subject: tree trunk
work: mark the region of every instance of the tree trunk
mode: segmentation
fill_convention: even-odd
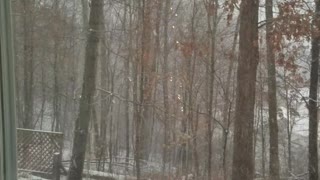
[[[130,97],[130,91],[131,87],[130,82],[130,63],[132,60],[132,54],[133,56],[132,49],[132,29],[131,31],[132,25],[132,20],[131,5],[131,1],[129,1],[129,7],[127,4],[127,0],[125,0],[124,4],[125,8],[124,19],[124,29],[125,31],[127,27],[126,24],[126,17],[128,12],[127,12],[129,9],[129,27],[128,25],[129,33],[127,37],[128,39],[128,45],[127,43],[128,51],[128,55],[124,65],[125,67],[125,80],[126,84],[125,93],[125,98],[129,101]],[[126,140],[125,144],[126,152],[126,169],[125,167],[126,172],[127,174],[129,170],[129,166],[130,146],[130,119],[129,114],[130,116],[129,106],[129,102],[126,102],[125,103],[125,123],[126,135],[125,133]]]
[[[320,27],[320,0],[315,0],[316,4],[315,15],[314,15],[312,31],[312,44],[311,53],[312,59],[311,66],[310,81],[309,104],[309,168],[309,180],[318,180],[319,177],[318,172],[318,110],[317,105],[318,105],[317,101],[318,91],[318,87],[319,65],[319,49],[320,37],[319,33]]]
[[[291,118],[290,114],[291,104],[289,94],[289,89],[288,85],[289,83],[287,78],[286,75],[287,72],[285,68],[284,69],[284,74],[283,72],[284,80],[285,96],[286,104],[287,114],[286,112],[287,120],[287,133],[288,139],[287,143],[288,157],[287,161],[288,165],[288,170],[287,175],[290,176],[292,171],[292,167],[291,144],[291,133],[292,135],[291,128]]]
[[[216,32],[218,19],[217,14],[218,16],[218,0],[209,0],[207,6],[208,6],[207,15],[208,30],[210,33],[210,58],[208,59],[207,74],[207,83],[208,87],[207,92],[208,99],[207,108],[208,112],[207,123],[207,133],[208,149],[207,170],[207,179],[210,180],[212,177],[212,145],[213,129],[212,125],[213,107],[213,100],[214,86],[215,64],[215,56],[216,36]],[[210,7],[214,6],[212,7],[214,7],[213,12],[214,10],[214,14],[212,15],[210,11],[212,11]]]
[[[140,180],[141,175],[140,160],[140,149],[141,149],[140,145],[140,141],[141,117],[141,112],[140,114],[141,109],[140,98],[139,96],[141,95],[139,87],[140,83],[139,82],[139,66],[141,59],[141,54],[140,50],[139,52],[137,52],[132,65],[133,72],[132,70],[133,82],[133,99],[134,105],[133,109],[134,113],[133,119],[134,123],[134,128],[132,132],[135,132],[134,147],[135,171],[136,169],[135,174],[137,178],[137,180]],[[137,6],[141,8],[142,1],[132,1],[133,5]],[[136,47],[140,45],[139,38],[135,38],[136,43]],[[138,15],[140,20],[143,13],[143,12],[139,11]],[[140,23],[140,21],[137,22]]]
[[[23,34],[24,38],[24,62],[24,96],[24,109],[23,107],[24,115],[24,119],[22,124],[23,128],[31,129],[33,126],[33,110],[34,106],[33,97],[33,80],[34,78],[33,71],[34,59],[33,61],[34,55],[34,45],[33,40],[34,36],[33,15],[34,2],[33,0],[31,1],[23,1],[23,9],[25,13],[23,16],[23,22],[24,30]]]
[[[167,157],[168,149],[168,144],[169,136],[168,132],[169,114],[169,102],[168,85],[168,81],[169,75],[168,66],[169,46],[168,26],[169,22],[169,17],[171,2],[171,0],[167,0],[165,1],[164,24],[164,47],[163,66],[163,76],[164,74],[163,83],[163,88],[164,106],[165,110],[164,111],[164,138],[163,159],[162,161],[163,165],[162,169],[163,175],[165,174]]]
[[[273,37],[272,33],[273,29],[273,23],[269,23],[273,21],[273,0],[266,0],[266,19],[268,23],[266,25],[266,33],[267,53],[268,75],[268,101],[269,109],[268,107],[269,113],[269,134],[270,150],[269,148],[270,158],[269,164],[270,178],[272,180],[280,180],[280,173],[279,175],[280,170],[278,146],[278,134],[277,111],[277,105],[276,82],[276,77],[275,58],[273,42]]]
[[[199,157],[197,149],[198,148],[197,135],[199,123],[199,115],[200,107],[198,104],[197,111],[195,122],[192,122],[192,138],[193,154],[193,158],[195,178],[199,178],[200,171],[199,166]]]
[[[42,100],[41,109],[39,117],[40,119],[40,130],[42,130],[43,129],[44,115],[46,109],[45,105],[46,107],[46,94],[45,81],[45,77],[44,66],[42,63],[41,68],[41,84]]]
[[[85,65],[84,70],[82,92],[80,101],[79,114],[75,124],[73,147],[71,162],[69,170],[68,180],[82,180],[82,175],[86,150],[86,145],[87,141],[89,124],[89,120],[91,116],[91,107],[95,90],[96,82],[96,74],[98,54],[99,35],[99,31],[103,23],[103,8],[104,4],[103,0],[96,0],[91,2],[91,9],[89,21],[89,25],[90,29],[87,35],[87,43],[85,55]]]
[[[266,159],[265,155],[265,151],[266,147],[265,142],[264,123],[263,110],[263,93],[261,92],[264,92],[264,83],[262,81],[262,68],[260,64],[260,81],[260,110],[259,115],[260,113],[261,129],[261,150],[262,156],[261,160],[262,174],[263,178],[265,178],[265,159]]]
[[[227,175],[228,177],[227,170],[226,162],[227,158],[227,147],[229,130],[230,122],[230,115],[231,107],[230,92],[231,78],[234,70],[234,65],[237,59],[236,53],[236,49],[238,41],[239,29],[239,17],[238,17],[234,36],[232,49],[231,53],[230,61],[228,69],[227,79],[225,91],[224,96],[223,116],[223,122],[224,128],[222,133],[223,141],[222,146],[223,144],[223,151],[222,162],[223,174],[224,180],[227,180]]]
[[[241,2],[240,11],[240,15],[239,48],[240,54],[238,63],[237,82],[236,109],[235,113],[234,134],[233,157],[233,167],[232,180],[253,180],[254,176],[253,141],[254,125],[254,115],[255,93],[256,77],[259,54],[258,53],[258,14],[259,0],[245,0]]]
[[[154,90],[154,80],[155,80],[153,68],[155,62],[153,59],[151,52],[151,48],[152,44],[151,40],[152,26],[152,10],[153,0],[143,0],[142,5],[142,12],[143,10],[142,19],[142,35],[141,40],[142,44],[141,49],[142,47],[141,66],[141,70],[140,74],[142,79],[141,84],[141,88],[143,95],[141,96],[141,100],[143,107],[141,113],[142,113],[141,120],[141,158],[148,161],[151,150],[152,134],[151,129],[152,131],[152,108],[150,105],[152,102],[152,98]]]
[[[110,112],[111,101],[107,94],[103,93],[102,92],[100,101],[101,105],[100,110],[100,132],[98,145],[99,147],[99,160],[100,162],[101,160],[99,170],[104,169],[104,162],[106,157],[107,137],[107,127],[108,119]],[[100,49],[101,53],[100,62],[100,84],[101,88],[105,89],[110,90],[108,84],[108,79],[110,79],[110,75],[108,69],[109,64],[110,66],[110,50],[108,47],[112,42],[111,38],[110,36],[110,40],[107,45],[106,38],[108,38],[104,35],[101,35],[101,44]],[[105,26],[102,26],[101,29],[105,30]]]
[[[58,132],[61,130],[60,123],[60,118],[61,110],[60,105],[61,107],[60,101],[60,97],[59,90],[60,92],[59,83],[59,74],[61,73],[59,69],[58,50],[58,43],[56,38],[54,41],[54,60],[53,65],[54,77],[53,88],[54,86],[53,99],[53,121],[51,129],[54,131]]]

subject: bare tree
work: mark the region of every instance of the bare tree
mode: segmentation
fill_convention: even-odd
[[[207,176],[208,180],[212,179],[212,154],[213,156],[212,148],[213,124],[212,126],[213,108],[214,84],[215,74],[215,57],[216,39],[216,35],[218,20],[218,0],[211,0],[206,3],[208,29],[210,37],[210,58],[208,58],[208,62],[206,72],[207,70],[207,82],[208,88],[207,86],[208,99],[209,97],[207,104],[208,115],[207,120],[207,131],[208,151],[207,174]]]
[[[319,33],[320,27],[320,0],[315,0],[316,7],[312,27],[312,37],[311,58],[312,56],[311,63],[310,83],[309,100],[309,143],[309,180],[319,180],[318,169],[318,102],[318,88],[319,66],[319,49],[320,37]]]
[[[169,75],[168,66],[169,46],[169,39],[168,35],[169,23],[169,17],[171,2],[170,0],[166,0],[165,2],[164,13],[165,16],[163,22],[164,20],[164,45],[163,66],[163,71],[164,75],[163,82],[163,88],[164,108],[165,108],[164,113],[164,138],[163,159],[163,165],[162,170],[164,175],[166,168],[166,164],[168,153],[168,149],[169,131],[168,133],[169,125],[169,113],[170,115],[169,106],[169,100],[168,83]]]
[[[34,46],[33,42],[34,36],[34,25],[33,27],[34,21],[33,19],[34,15],[34,0],[33,0],[29,2],[26,1],[22,1],[24,13],[23,20],[24,36],[23,34],[24,40],[24,54],[23,52],[24,60],[24,87],[23,85],[24,92],[23,96],[24,102],[24,109],[23,107],[24,113],[24,120],[22,126],[22,127],[30,129],[33,127],[33,122],[34,100],[33,96],[34,72],[33,73],[34,67]]]
[[[280,170],[278,146],[278,134],[277,111],[277,104],[276,81],[275,57],[274,51],[273,40],[272,30],[273,31],[273,23],[267,23],[266,28],[267,55],[268,73],[268,91],[269,113],[269,125],[270,157],[269,167],[270,171],[270,179],[277,180],[281,179],[279,174]],[[266,18],[267,22],[273,22],[273,0],[266,0]]]
[[[79,114],[75,125],[73,147],[71,162],[68,178],[70,180],[78,180],[82,179],[82,174],[83,170],[86,151],[87,140],[88,136],[89,120],[91,116],[91,111],[95,89],[96,84],[96,72],[98,56],[99,33],[100,29],[103,24],[103,10],[104,4],[103,0],[96,0],[92,1],[89,21],[89,26],[87,38],[87,43],[85,55],[85,65],[84,70],[82,92],[80,102]]]
[[[224,94],[224,98],[223,117],[223,121],[224,127],[222,136],[223,138],[223,152],[222,159],[223,175],[225,180],[227,179],[227,162],[226,164],[227,156],[227,149],[228,141],[229,129],[231,122],[230,113],[232,105],[230,91],[231,87],[232,73],[234,70],[234,65],[236,62],[237,58],[236,53],[236,49],[238,41],[239,29],[239,16],[237,19],[236,27],[234,35],[233,44],[230,57],[230,61],[228,69],[227,79],[226,86]]]
[[[151,48],[152,44],[152,35],[151,37],[152,31],[152,7],[155,1],[149,0],[143,0],[142,5],[142,25],[141,50],[142,54],[141,58],[141,69],[140,74],[141,78],[140,87],[142,91],[141,102],[143,104],[141,120],[141,156],[144,160],[148,160],[151,151],[151,147],[150,145],[152,140],[151,135],[152,125],[151,121],[152,109],[149,105],[152,103],[154,88],[154,80],[155,80],[153,67],[155,62],[153,57]]]
[[[253,140],[254,126],[253,128],[254,118],[255,88],[257,68],[259,55],[258,54],[258,29],[257,25],[258,21],[258,14],[259,0],[246,0],[241,2],[240,12],[239,51],[240,49],[237,77],[237,94],[236,107],[234,127],[233,163],[232,169],[233,167],[232,179],[236,180],[240,179],[245,180],[253,180],[254,176],[254,163]]]

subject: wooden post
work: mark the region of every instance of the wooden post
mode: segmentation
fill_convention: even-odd
[[[53,180],[60,180],[60,173],[61,175],[60,170],[60,162],[61,164],[60,159],[60,154],[61,153],[57,152],[55,154],[54,152],[53,163]]]

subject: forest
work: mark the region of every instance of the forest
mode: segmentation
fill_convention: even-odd
[[[318,96],[320,37],[320,0],[40,0],[12,0],[15,55],[16,122],[18,128],[48,132],[58,132],[63,134],[62,163],[67,173],[60,179],[73,180],[90,179],[185,180],[319,180],[318,143]]]

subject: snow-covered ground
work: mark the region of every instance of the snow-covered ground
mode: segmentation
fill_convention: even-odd
[[[20,172],[19,174],[18,172],[18,180],[48,180],[40,177],[34,176],[29,173],[24,172]]]

